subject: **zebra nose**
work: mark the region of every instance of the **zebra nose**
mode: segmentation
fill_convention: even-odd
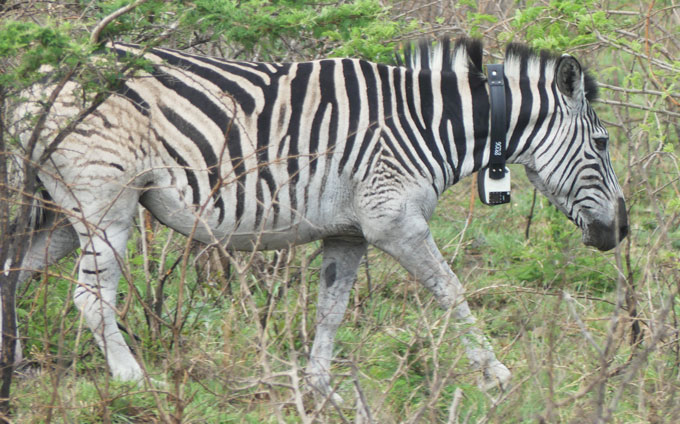
[[[621,240],[627,236],[629,229],[627,215],[626,207],[625,206],[625,202],[622,198],[618,198],[618,229],[619,233],[618,235],[618,239]]]

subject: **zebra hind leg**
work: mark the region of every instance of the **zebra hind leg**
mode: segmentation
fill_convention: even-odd
[[[437,247],[425,220],[418,222],[411,222],[407,225],[393,225],[390,230],[372,232],[373,237],[368,239],[371,243],[392,256],[429,290],[443,309],[453,308],[453,313],[456,320],[465,326],[465,333],[461,338],[468,358],[474,368],[483,371],[480,385],[484,390],[496,387],[505,388],[509,382],[511,374],[507,367],[497,360],[489,341],[475,324],[476,320],[472,314],[464,297],[464,290],[459,280],[450,268]],[[377,224],[374,228],[380,228]]]
[[[342,398],[330,386],[331,379],[330,368],[335,336],[346,310],[352,286],[356,280],[357,271],[361,260],[366,251],[367,244],[364,239],[350,238],[330,238],[323,241],[323,259],[318,297],[316,317],[316,331],[308,365],[306,369],[307,380],[315,391],[326,397],[331,396],[333,400],[338,403],[342,402]]]
[[[79,271],[78,285],[74,291],[74,303],[84,316],[85,321],[93,333],[98,344],[104,353],[111,373],[113,377],[125,381],[141,381],[143,377],[142,369],[128,347],[117,325],[116,297],[118,284],[121,273],[121,261],[123,260],[132,220],[132,216],[125,216],[115,220],[107,219],[96,226],[79,222],[72,223],[80,237],[82,252]]]

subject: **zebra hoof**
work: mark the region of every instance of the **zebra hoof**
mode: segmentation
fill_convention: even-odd
[[[511,377],[511,373],[507,367],[497,360],[495,360],[482,370],[482,377],[480,380],[479,385],[480,389],[487,391],[498,387],[502,391],[507,389],[509,385]]]

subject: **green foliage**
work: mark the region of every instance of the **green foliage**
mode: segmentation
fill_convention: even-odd
[[[72,27],[67,24],[54,24],[40,25],[32,22],[4,21],[0,23],[0,63],[8,63],[0,73],[0,85],[7,86],[23,87],[31,84],[42,76],[38,71],[41,66],[50,65],[53,69],[61,65],[73,66],[81,60],[88,52],[83,44],[72,38]],[[9,63],[8,62],[17,58],[20,60]]]
[[[298,49],[314,52],[312,57],[327,56],[352,56],[384,61],[390,60],[394,47],[393,40],[418,27],[414,20],[410,23],[389,19],[388,10],[376,0],[359,0],[347,3],[319,6],[317,2],[291,0],[274,2],[259,0],[240,1],[230,0],[199,0],[188,5],[183,2],[150,1],[111,22],[100,35],[100,40],[116,39],[147,44],[157,43],[160,35],[182,38],[198,31],[205,37],[224,40],[243,47],[243,53],[252,54],[256,50],[263,60],[278,60],[291,52],[291,39],[306,40]],[[101,51],[93,56],[97,46],[90,45],[89,34],[85,29],[129,2],[121,0],[116,2],[100,1],[83,3],[88,13],[77,24],[60,24],[50,21],[41,24],[7,19],[0,22],[0,57],[2,68],[0,75],[0,85],[20,88],[30,85],[44,76],[38,71],[42,65],[49,65],[53,76],[55,70],[68,69],[97,60],[95,68],[106,68]],[[80,78],[88,89],[102,85],[102,79],[110,81],[120,77],[113,69],[109,74],[99,71],[81,73]],[[92,87],[86,85],[91,81],[95,82]]]
[[[567,1],[554,0],[549,3],[534,1],[527,2],[526,7],[516,9],[512,25],[516,30],[523,34],[534,47],[560,51],[590,43],[596,40],[595,30],[608,30],[612,25],[605,12],[598,10],[595,0]]]
[[[358,56],[371,59],[386,60],[393,51],[393,44],[386,42],[414,28],[414,24],[407,25],[399,20],[391,20],[385,8],[377,0],[357,0],[352,2],[320,6],[318,2],[308,1],[285,0],[274,2],[262,0],[237,1],[231,0],[198,0],[187,14],[183,24],[189,27],[199,27],[202,32],[223,37],[244,47],[247,52],[259,51],[265,60],[276,60],[279,55],[290,47],[286,44],[288,39],[309,40],[305,48],[314,51],[314,56]]]
[[[482,34],[480,24],[485,23],[490,23],[492,24],[497,22],[498,18],[492,15],[481,13],[471,12],[467,14],[468,20],[469,25],[470,23],[469,35],[472,37],[480,38],[484,35]]]
[[[185,8],[184,2],[178,1],[151,0],[143,3],[131,11],[122,15],[108,25],[100,35],[100,40],[119,39],[123,35],[131,41],[153,43],[182,15]],[[97,22],[122,7],[130,4],[131,0],[103,1],[93,1],[81,0],[82,5],[95,12],[88,16],[93,22]]]

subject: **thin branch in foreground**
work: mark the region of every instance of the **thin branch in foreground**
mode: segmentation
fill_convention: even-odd
[[[563,290],[562,293],[562,297],[566,302],[571,316],[577,323],[584,337],[595,349],[601,356],[604,355],[604,351],[602,349],[595,341],[583,322],[578,315],[574,305],[575,302],[572,296],[567,292]]]
[[[91,34],[90,41],[93,44],[99,44],[99,36],[106,26],[119,17],[132,10],[149,0],[138,0],[133,3],[126,6],[120,8],[110,14],[100,21],[97,25],[93,30]]]

